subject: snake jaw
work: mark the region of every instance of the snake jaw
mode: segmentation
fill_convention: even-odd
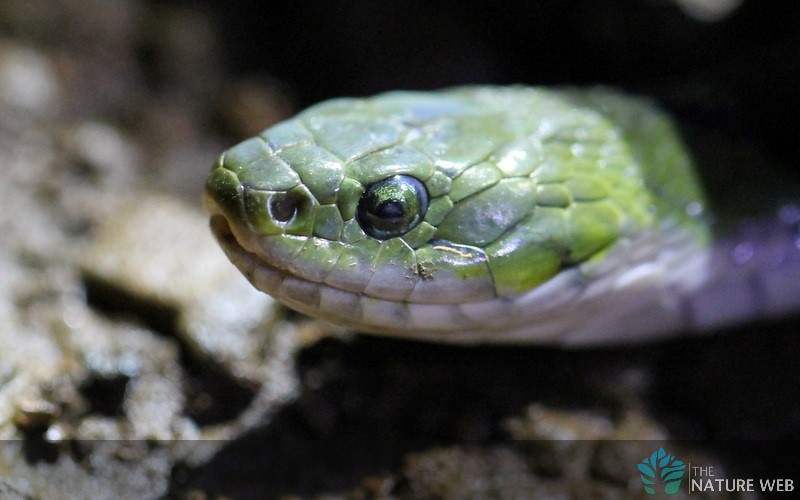
[[[237,268],[241,270],[250,282],[259,289],[273,296],[277,291],[276,287],[288,273],[270,265],[259,258],[256,254],[245,249],[235,235],[231,225],[224,215],[217,213],[211,215],[210,224],[212,232],[228,258]],[[255,269],[261,269],[260,283],[256,283]]]
[[[451,343],[558,343],[564,345],[587,345],[597,343],[631,342],[629,331],[634,328],[642,341],[660,337],[671,331],[685,329],[686,316],[676,298],[684,294],[676,289],[683,286],[696,287],[701,283],[689,284],[689,277],[702,283],[707,254],[696,252],[693,241],[681,232],[672,232],[668,242],[660,241],[664,234],[643,235],[611,250],[611,260],[566,269],[540,286],[520,294],[462,303],[418,303],[377,298],[306,279],[261,257],[258,251],[251,251],[253,240],[245,230],[238,229],[211,200],[205,206],[211,213],[211,229],[227,256],[255,287],[291,308],[309,316],[364,332]],[[418,277],[421,282],[436,282],[428,278]],[[668,268],[674,279],[665,280]],[[660,248],[672,248],[664,254]],[[605,265],[614,260],[618,265]],[[445,254],[457,255],[446,249]]]
[[[227,256],[255,287],[301,313],[363,332],[453,343],[528,343],[533,342],[584,345],[599,343],[632,342],[627,336],[632,317],[646,322],[634,325],[641,341],[657,338],[671,331],[684,329],[683,315],[672,311],[681,306],[673,300],[682,294],[671,290],[687,280],[676,278],[669,283],[662,282],[668,268],[675,272],[676,263],[687,270],[680,275],[699,277],[706,266],[699,253],[691,250],[691,242],[677,234],[672,251],[662,255],[658,244],[645,236],[611,251],[624,256],[639,256],[627,265],[607,267],[600,264],[566,269],[541,286],[516,295],[456,304],[436,304],[386,300],[304,279],[271,263],[245,247],[237,236],[237,228],[212,203],[208,207],[211,214],[211,229]],[[653,264],[648,255],[651,251],[661,256],[662,263]],[[649,312],[629,315],[618,313],[628,309]],[[687,261],[685,255],[699,256]]]
[[[326,284],[303,279],[272,265],[244,247],[236,236],[234,227],[222,213],[215,212],[212,206],[211,227],[212,231],[228,258],[256,288],[269,294],[287,306],[304,314],[361,331],[379,334],[397,335],[430,340],[462,343],[478,341],[485,336],[485,332],[470,336],[465,328],[473,322],[460,311],[460,306],[456,304],[418,304],[379,299],[333,287]]]
[[[205,208],[212,214],[211,227],[229,258],[256,287],[298,311],[363,331],[452,342],[608,342],[632,331],[650,333],[681,329],[684,313],[676,298],[701,278],[707,228],[702,219],[685,212],[686,203],[702,201],[688,158],[668,123],[647,104],[611,96],[521,88],[472,87],[433,93],[392,93],[367,99],[338,100],[320,104],[229,149],[220,156],[206,183]],[[370,204],[361,204],[366,191],[390,179],[406,176],[421,182],[429,199],[427,211],[404,232],[378,223],[382,232],[364,230],[365,216],[395,218],[406,223],[394,197],[386,214],[383,193]],[[689,252],[691,259],[674,257],[674,248]],[[619,251],[633,240],[633,254]],[[666,156],[654,142],[671,146]],[[647,324],[634,326],[629,313]]]

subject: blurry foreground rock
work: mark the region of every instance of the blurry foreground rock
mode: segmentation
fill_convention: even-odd
[[[640,499],[644,494],[638,478],[631,470],[645,457],[649,456],[654,442],[668,442],[668,433],[649,417],[634,410],[626,411],[617,421],[588,411],[561,410],[538,404],[528,406],[523,415],[507,419],[506,427],[511,437],[510,442],[487,445],[459,445],[447,447],[435,447],[406,455],[402,467],[394,473],[365,477],[358,487],[344,495],[321,496],[317,498],[361,498],[426,499],[443,498],[474,499],[494,498],[599,499]],[[681,444],[673,443],[666,446],[689,462],[713,465],[718,474],[724,474],[724,468],[712,458]],[[758,498],[747,493],[694,492],[690,498],[686,487],[670,498],[743,499]]]
[[[199,211],[167,197],[96,192],[77,184],[83,203],[62,209],[60,214],[37,202],[37,193],[53,174],[43,166],[39,176],[29,176],[31,163],[12,164],[0,181],[0,195],[18,209],[0,214],[4,245],[0,246],[0,321],[0,368],[0,435],[5,439],[28,438],[4,444],[0,466],[3,475],[26,479],[36,497],[74,496],[100,498],[99,492],[127,492],[127,496],[156,497],[166,492],[174,463],[196,464],[210,457],[226,440],[263,421],[295,392],[292,360],[294,332],[290,324],[277,321],[270,298],[255,291],[231,266],[209,236],[206,219]],[[84,222],[74,235],[64,221],[79,219]],[[71,184],[62,184],[63,196],[68,197]]]
[[[77,100],[90,98],[79,89],[91,87],[99,100],[120,81],[102,81],[110,72],[69,73],[77,68],[93,64],[91,42],[83,53],[66,45],[48,53],[29,44],[0,39],[0,299],[0,497],[9,498],[156,498],[166,495],[175,464],[196,465],[207,461],[219,447],[252,427],[269,421],[270,415],[297,391],[293,372],[294,326],[279,319],[270,298],[254,290],[227,260],[212,238],[202,210],[171,197],[147,194],[145,160],[168,160],[174,149],[158,151],[142,144],[147,135],[134,136],[105,118],[131,112],[130,108],[96,112],[91,118],[83,117]],[[75,5],[67,1],[51,11],[34,2],[18,20],[22,26],[32,15],[68,16]],[[101,8],[93,14],[101,24],[138,11]],[[217,146],[188,146],[197,134],[188,133],[180,146],[198,153]],[[125,65],[126,40],[121,31],[116,62]],[[0,14],[8,14],[23,3],[5,2]],[[128,95],[147,100],[140,88]],[[208,157],[193,168],[207,170]],[[154,102],[148,110],[162,112]],[[196,183],[191,196],[200,197]]]
[[[196,420],[213,422],[221,419],[227,423],[217,428],[205,430],[199,437],[230,439],[241,429],[262,421],[266,410],[284,400],[293,391],[292,360],[294,329],[289,323],[276,321],[274,302],[269,296],[258,292],[232,266],[209,236],[206,217],[176,200],[164,197],[143,195],[125,200],[99,224],[95,237],[81,254],[81,265],[87,280],[90,301],[107,310],[136,315],[162,333],[175,336],[185,348],[184,357],[205,371],[243,389],[238,398],[195,387],[197,393],[190,398],[188,411]],[[211,386],[224,387],[224,382],[207,381]],[[229,419],[236,419],[237,424],[232,427]],[[218,397],[226,398],[222,402],[214,400]],[[180,437],[167,434],[159,437]],[[247,408],[243,414],[236,413]]]

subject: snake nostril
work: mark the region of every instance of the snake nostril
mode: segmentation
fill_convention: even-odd
[[[301,201],[300,197],[292,195],[288,193],[282,193],[271,196],[269,203],[269,211],[272,218],[277,221],[285,223],[291,221],[297,212]]]

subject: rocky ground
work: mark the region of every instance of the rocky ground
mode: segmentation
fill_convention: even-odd
[[[775,454],[741,449],[741,440],[783,440],[800,438],[800,378],[795,367],[800,345],[797,318],[746,326],[711,337],[678,339],[648,346],[571,351],[533,347],[452,347],[335,332],[281,308],[251,288],[216,247],[199,204],[203,179],[215,156],[227,146],[294,112],[292,86],[263,74],[230,75],[224,63],[223,37],[210,11],[176,2],[77,0],[40,1],[3,0],[0,9],[0,389],[0,498],[258,498],[280,496],[371,498],[643,498],[635,465],[663,444],[682,459],[748,477],[785,472]],[[709,498],[751,498],[745,494],[705,495]]]

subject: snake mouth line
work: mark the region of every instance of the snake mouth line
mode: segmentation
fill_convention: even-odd
[[[230,223],[224,215],[212,212],[210,223],[212,232],[230,261],[235,265],[256,288],[272,296],[278,300],[303,313],[312,316],[317,315],[321,312],[320,305],[320,298],[325,288],[329,288],[329,293],[336,290],[322,283],[313,282],[294,275],[265,261],[256,254],[247,250],[236,237]],[[343,291],[337,291],[341,293],[348,293]]]
[[[212,212],[210,224],[213,233],[226,255],[254,286],[299,312],[325,320],[333,323],[379,334],[393,334],[404,333],[401,325],[408,325],[414,313],[408,307],[413,305],[372,299],[371,313],[382,312],[376,320],[370,320],[364,302],[367,296],[342,290],[328,285],[303,279],[272,265],[246,249],[239,243],[229,222],[223,214]],[[423,337],[438,337],[435,331],[450,330],[450,328],[422,328],[423,331],[430,330],[429,334]]]
[[[213,233],[229,259],[255,287],[301,313],[359,331],[452,343],[477,343],[488,341],[506,343],[518,343],[534,334],[540,343],[587,343],[596,338],[594,328],[581,329],[580,325],[592,325],[597,322],[588,321],[587,314],[605,308],[602,304],[578,308],[579,312],[573,315],[563,314],[566,306],[599,299],[587,296],[585,278],[574,268],[563,273],[543,287],[517,296],[508,296],[482,302],[458,304],[428,304],[388,301],[340,289],[323,283],[310,281],[280,268],[261,258],[257,253],[248,251],[235,236],[235,228],[220,210],[212,206],[210,224]],[[610,306],[620,307],[619,299],[608,298]],[[532,315],[520,315],[523,310],[537,311]],[[646,300],[652,294],[642,290]],[[614,280],[615,273],[611,273],[610,279]],[[655,335],[662,330],[656,328]]]
[[[207,208],[211,214],[210,223],[212,232],[229,259],[257,289],[267,293],[286,305],[304,314],[347,327],[378,334],[390,334],[423,339],[460,343],[478,342],[482,336],[470,331],[474,327],[475,315],[465,316],[462,304],[427,304],[389,301],[333,287],[327,284],[308,280],[275,266],[244,247],[237,238],[230,222],[221,211],[208,203]],[[501,306],[499,299],[494,306]]]
[[[267,262],[255,253],[246,249],[236,236],[231,223],[221,207],[217,203],[213,196],[206,192],[203,197],[203,206],[210,216],[210,229],[226,255],[233,264],[242,271],[251,283],[259,289],[272,295],[275,289],[264,290],[255,280],[255,272],[256,268],[262,269],[264,273],[268,273],[279,284],[281,279],[291,276],[289,272]]]
[[[228,221],[222,214],[213,214],[210,218],[210,225],[212,232],[227,254],[231,251],[248,253],[238,242],[235,237]]]
[[[281,277],[287,277],[291,274],[261,259],[256,253],[248,251],[239,241],[236,237],[230,223],[226,217],[219,213],[211,214],[210,225],[212,232],[228,257],[238,267],[248,270],[247,277],[252,280],[256,266]]]

